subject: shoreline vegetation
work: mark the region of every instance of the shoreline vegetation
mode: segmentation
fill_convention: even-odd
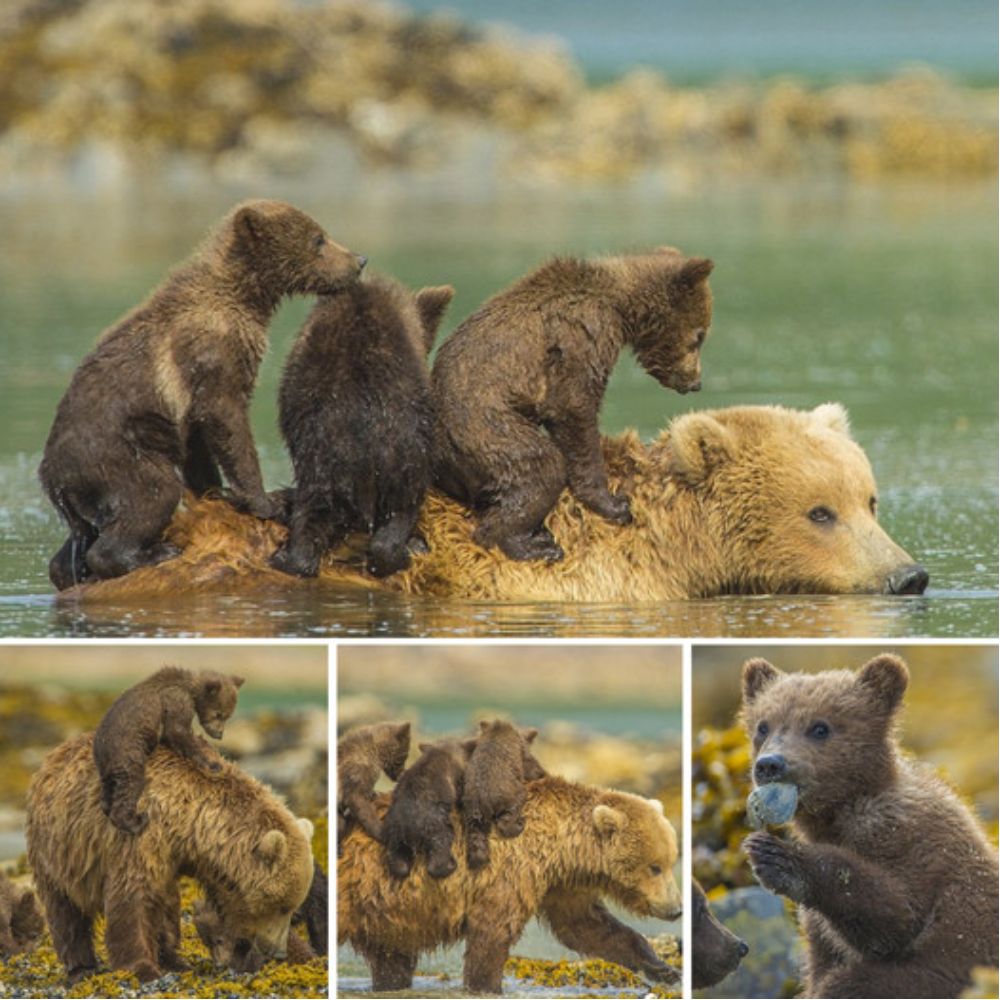
[[[640,68],[607,83],[588,84],[584,70],[558,43],[365,0],[312,5],[283,0],[185,0],[169,5],[150,0],[15,0],[0,13],[0,173],[10,185],[45,184],[62,179],[117,185],[152,171],[190,180],[241,182],[308,175],[333,168],[402,169],[416,173],[469,171],[498,183],[545,185],[620,183],[650,177],[681,187],[718,178],[817,175],[861,184],[903,178],[948,182],[993,177],[997,170],[997,88],[971,86],[918,66],[878,82],[810,83],[790,77],[677,86],[655,71]]]

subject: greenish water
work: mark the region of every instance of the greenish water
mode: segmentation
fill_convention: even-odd
[[[5,350],[0,358],[0,528],[4,542],[0,582],[0,635],[254,635],[287,636],[480,635],[991,636],[997,633],[997,421],[996,196],[993,188],[842,189],[832,185],[745,187],[694,196],[639,183],[625,190],[532,191],[434,183],[386,174],[336,186],[339,195],[276,185],[266,191],[213,189],[196,197],[132,189],[106,201],[54,190],[41,197],[0,200],[0,324]],[[631,426],[647,437],[686,410],[744,403],[780,403],[803,408],[834,399],[845,403],[879,480],[883,523],[896,540],[930,570],[931,584],[923,598],[735,598],[645,606],[458,603],[363,594],[288,595],[263,599],[174,596],[166,607],[57,609],[46,576],[47,561],[64,536],[34,477],[54,408],[74,369],[102,329],[143,297],[236,199],[263,194],[290,199],[318,217],[337,238],[409,284],[452,282],[458,291],[442,333],[446,334],[485,297],[552,253],[603,253],[668,243],[715,258],[716,321],[705,351],[705,390],[683,398],[664,390],[626,358],[614,373],[601,420],[609,434]],[[276,423],[276,389],[281,362],[309,304],[298,300],[281,309],[251,412],[265,476],[270,488],[291,480]]]

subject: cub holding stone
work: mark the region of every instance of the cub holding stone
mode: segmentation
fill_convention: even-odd
[[[428,874],[435,878],[444,878],[456,870],[456,860],[451,850],[455,835],[452,811],[462,798],[465,769],[475,748],[475,741],[441,740],[435,743],[419,743],[421,757],[403,773],[393,790],[390,806],[383,820],[383,832],[388,870],[395,878],[405,878],[410,874],[416,855],[425,855]]]
[[[340,738],[337,745],[337,829],[338,845],[350,828],[353,819],[374,839],[383,840],[382,820],[374,806],[375,784],[383,771],[391,780],[398,781],[405,767],[410,747],[410,723],[381,723],[353,729]]]
[[[519,837],[494,841],[490,865],[472,873],[465,863],[462,824],[457,824],[457,868],[448,878],[438,879],[419,865],[402,881],[387,872],[381,846],[357,829],[346,836],[337,868],[338,940],[349,942],[370,965],[373,993],[410,988],[419,954],[465,939],[463,986],[473,997],[502,993],[503,968],[510,950],[533,915],[544,921],[562,944],[582,954],[615,962],[658,982],[677,983],[677,972],[658,958],[646,938],[611,915],[601,899],[606,896],[633,914],[673,921],[681,914],[681,895],[671,872],[678,856],[675,834],[658,801],[547,777],[530,783],[524,809],[524,831]]]
[[[808,944],[804,997],[956,997],[968,986],[974,966],[998,966],[998,857],[968,807],[929,768],[901,755],[894,735],[895,719],[908,683],[908,669],[899,657],[881,654],[855,673],[844,671],[786,675],[764,660],[750,660],[743,666],[743,717],[753,744],[753,778],[758,787],[776,783],[796,787],[795,841],[785,841],[766,831],[751,834],[744,843],[755,877],[767,888],[796,902]]]
[[[631,521],[628,497],[610,493],[598,426],[599,411],[609,377],[622,348],[630,345],[644,369],[665,386],[683,392],[700,389],[700,350],[711,322],[712,300],[707,280],[714,263],[705,258],[686,258],[669,247],[652,253],[590,260],[553,259],[489,300],[460,326],[440,348],[431,374],[436,408],[435,481],[445,492],[473,507],[479,518],[474,540],[484,547],[498,546],[510,559],[562,559],[562,549],[543,523],[567,485],[581,503],[617,525]]]
[[[194,715],[212,738],[221,739],[225,723],[234,711],[243,678],[206,671],[195,672],[168,665],[122,694],[105,714],[94,735],[93,752],[102,786],[101,804],[104,812],[115,826],[128,833],[137,834],[147,827],[148,817],[138,812],[136,806],[145,784],[146,761],[159,744],[167,746],[210,773],[222,770],[219,759],[207,755],[191,730]]]
[[[109,579],[177,555],[177,550],[161,538],[186,486],[198,495],[221,486],[220,467],[236,501],[258,517],[273,517],[276,505],[265,494],[247,408],[267,342],[267,325],[284,295],[334,292],[357,279],[366,260],[329,240],[317,222],[285,202],[257,200],[237,205],[188,262],[172,273],[146,301],[109,328],[77,369],[60,403],[46,443],[39,474],[45,492],[69,528],[69,538],[50,562],[50,579],[61,590],[92,576]]]
[[[430,456],[433,422],[427,358],[441,319],[455,291],[449,286],[422,289],[415,294],[389,277],[375,276],[332,295],[322,297],[309,316],[290,353],[284,369],[279,395],[280,427],[294,465],[295,479],[288,539],[270,561],[275,568],[302,576],[317,576],[322,554],[354,530],[372,533],[366,567],[377,577],[387,576],[410,565],[409,547],[424,544],[414,536],[418,514],[431,479]]]
[[[526,796],[525,783],[545,776],[545,772],[528,748],[537,735],[538,729],[519,729],[510,723],[500,720],[480,722],[480,733],[464,776],[462,798],[462,811],[466,837],[467,861],[470,870],[480,869],[490,862],[489,832],[494,825],[502,836],[509,838],[520,835],[524,826],[522,811]]]

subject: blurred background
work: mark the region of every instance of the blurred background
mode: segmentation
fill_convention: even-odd
[[[220,633],[222,620],[238,620],[242,634],[557,634],[566,627],[600,634],[831,635],[829,608],[815,601],[725,601],[657,611],[636,626],[628,609],[555,607],[459,610],[413,601],[348,598],[329,603],[265,600],[94,616],[53,611],[45,565],[63,536],[34,476],[57,400],[99,332],[142,298],[236,200],[253,196],[284,197],[316,216],[336,238],[412,286],[450,282],[458,289],[441,338],[484,299],[553,253],[601,254],[668,244],[715,258],[716,323],[706,347],[704,391],[686,399],[664,390],[624,357],[613,375],[601,420],[608,434],[632,425],[649,438],[681,411],[739,403],[846,404],[879,478],[882,516],[891,534],[931,571],[927,600],[863,602],[836,624],[837,635],[986,636],[997,632],[997,78],[997,7],[988,0],[894,0],[823,5],[781,0],[597,4],[596,0],[455,2],[443,13],[433,0],[391,6],[365,0],[8,0],[0,14],[0,324],[6,349],[0,361],[0,522],[8,544],[0,581],[0,633],[90,635]],[[276,385],[284,356],[309,303],[294,300],[278,313],[251,414],[268,487],[291,480],[276,424]]]
[[[756,644],[694,647],[692,671],[692,711],[693,757],[692,780],[693,872],[706,890],[718,916],[751,944],[751,952],[733,975],[699,997],[792,997],[800,987],[796,978],[801,949],[791,904],[757,886],[740,846],[751,830],[745,819],[745,800],[750,791],[750,742],[736,720],[741,700],[741,668],[745,659],[763,657],[787,673],[857,668],[879,653],[892,652],[904,658],[911,673],[898,728],[902,749],[932,766],[970,805],[995,845],[998,838],[998,656],[996,646],[959,645],[799,646]],[[971,992],[970,996],[993,996],[996,990],[995,973],[991,992]]]
[[[661,799],[668,818],[681,835],[682,704],[680,647],[635,645],[537,646],[516,644],[463,646],[449,645],[351,645],[338,647],[337,733],[377,721],[411,721],[412,764],[419,741],[475,734],[480,719],[503,718],[540,729],[531,751],[549,773],[572,780]],[[541,963],[509,962],[504,993],[513,996],[608,995],[645,996],[649,987],[603,963],[588,963],[588,975],[579,966],[553,967],[551,962],[581,958],[561,945],[534,919],[511,952],[520,959],[549,960]],[[461,982],[462,945],[421,956],[412,996],[465,995],[435,977],[446,976]],[[344,997],[371,985],[367,967],[346,945],[338,953],[338,994]],[[623,921],[660,941],[659,947],[676,962],[680,924],[641,918],[615,910]],[[393,784],[383,777],[378,790],[390,790]],[[573,986],[576,991],[559,993],[559,987]]]

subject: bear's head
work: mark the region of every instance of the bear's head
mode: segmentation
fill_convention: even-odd
[[[922,593],[928,582],[927,572],[890,538],[877,521],[877,487],[866,455],[850,434],[846,412],[839,404],[824,404],[809,412],[762,406],[690,413],[673,421],[665,436],[669,473],[678,488],[699,498],[708,522],[706,526],[717,548],[723,579],[710,582],[711,593]]]
[[[371,726],[371,732],[376,758],[385,774],[393,781],[397,781],[405,768],[410,749],[411,725],[407,722],[402,724],[388,723],[381,723]]]
[[[705,894],[698,881],[692,881],[691,888],[692,979],[694,989],[707,988],[720,982],[736,969],[742,959],[749,951],[748,945],[719,921],[711,911]]]
[[[244,678],[234,675],[225,675],[210,671],[200,671],[198,677],[198,681],[194,700],[196,713],[201,724],[208,735],[216,739],[221,739],[224,733],[224,726],[235,709],[238,696],[238,690],[244,682]]]
[[[312,825],[307,819],[297,819],[294,825],[272,828],[260,835],[247,853],[239,885],[231,891],[225,886],[214,886],[214,900],[221,925],[232,944],[230,963],[236,971],[252,971],[267,960],[285,957],[291,918],[308,894],[313,875],[313,858],[311,848]]]
[[[673,867],[677,860],[678,851],[675,831],[664,815],[662,803],[656,799],[646,799],[626,793],[604,792],[592,810],[592,822],[600,853],[602,870],[608,882],[604,887],[610,896],[633,913],[671,920],[678,918],[682,908],[681,895],[673,874]]]
[[[241,273],[251,275],[265,287],[269,298],[274,299],[287,294],[332,294],[357,281],[368,259],[332,241],[312,218],[284,201],[252,200],[239,204],[221,225],[227,256]]]
[[[763,659],[747,660],[742,669],[742,718],[752,743],[753,778],[756,786],[777,782],[797,786],[799,815],[822,819],[858,797],[878,792],[894,780],[896,756],[893,722],[909,680],[905,663],[895,655],[883,654],[871,660],[856,672],[846,670],[785,674]]]
[[[20,953],[29,950],[45,931],[45,924],[36,895],[30,887],[15,885],[0,874],[0,958]]]
[[[712,322],[712,295],[708,280],[714,266],[712,259],[698,257],[686,258],[674,248],[664,247],[652,253],[612,259],[612,266],[623,286],[624,297],[618,306],[624,325],[626,342],[630,344],[643,368],[664,386],[682,393],[697,391],[701,388],[701,350]]]

